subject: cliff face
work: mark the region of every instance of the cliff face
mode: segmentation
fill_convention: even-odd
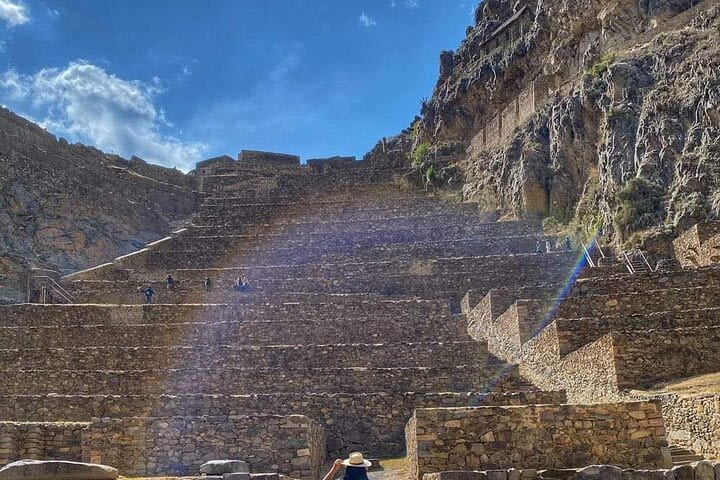
[[[720,7],[717,1],[656,0],[652,1],[542,0],[523,2],[487,0],[477,10],[476,21],[458,51],[442,53],[440,78],[431,99],[422,106],[422,117],[416,128],[415,145],[461,145],[463,152],[452,160],[465,173],[464,198],[480,201],[486,209],[496,209],[508,217],[548,216],[583,230],[602,223],[607,234],[618,243],[625,242],[635,233],[685,228],[696,221],[720,215],[720,139],[718,106],[720,102]]]
[[[136,157],[129,161],[80,145],[70,145],[28,121],[2,108],[0,112],[0,302],[22,300],[27,274],[54,274],[66,273],[94,265],[135,250],[169,233],[178,222],[189,216],[198,200],[198,194],[194,192],[195,179],[180,172],[148,164]]]

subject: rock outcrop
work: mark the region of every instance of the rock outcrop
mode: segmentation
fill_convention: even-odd
[[[2,108],[0,118],[0,303],[22,300],[27,275],[33,272],[45,275],[68,273],[136,250],[144,245],[169,233],[178,222],[189,216],[199,198],[194,191],[195,178],[178,171],[150,165],[135,156],[129,161],[80,144],[71,145],[63,139],[58,140],[51,134],[34,124]]]
[[[670,0],[631,2],[540,0],[524,2],[489,0],[478,6],[475,26],[469,27],[467,37],[455,53],[442,52],[439,80],[431,98],[423,103],[422,116],[414,130],[414,147],[425,144],[434,149],[463,146],[451,161],[464,172],[464,196],[487,209],[495,209],[510,218],[553,216],[557,221],[588,229],[600,224],[615,243],[627,242],[634,234],[690,227],[693,223],[720,215],[720,173],[717,168],[720,139],[720,7],[716,0],[698,1]],[[643,205],[643,198],[656,187],[662,191],[658,200]],[[638,184],[627,186],[635,178],[643,179]]]

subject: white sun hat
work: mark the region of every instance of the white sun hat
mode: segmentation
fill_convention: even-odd
[[[373,465],[371,462],[363,458],[363,454],[359,452],[354,452],[349,455],[348,459],[343,460],[342,464],[346,466],[353,467],[365,467],[367,468]]]

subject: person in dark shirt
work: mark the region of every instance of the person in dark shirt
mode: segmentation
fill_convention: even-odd
[[[152,304],[153,302],[153,298],[155,294],[155,292],[150,285],[143,292],[145,296],[146,300],[145,304]]]
[[[345,472],[343,476],[343,480],[369,480],[367,473],[367,469],[373,464],[369,461],[364,459],[362,453],[358,452],[354,452],[350,454],[348,459],[344,460],[339,459],[334,462],[332,467],[322,480],[333,480],[334,478],[343,466],[345,467]]]

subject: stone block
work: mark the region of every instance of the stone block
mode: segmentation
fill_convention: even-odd
[[[423,476],[423,480],[488,480],[487,472],[475,471],[452,470],[454,471],[445,471],[436,473],[426,474]]]
[[[623,472],[620,468],[608,465],[593,465],[578,470],[577,472],[573,477],[574,480],[622,480]]]
[[[104,465],[54,460],[43,461],[37,460],[22,460],[11,463],[0,469],[0,480],[113,480],[117,478],[119,474],[117,469]]]
[[[674,475],[676,480],[694,480],[694,470],[692,466],[688,465],[682,465],[680,466],[676,466],[671,469]]]
[[[711,462],[702,460],[704,461],[693,462],[691,465],[694,470],[695,474],[695,480],[715,480],[715,473],[713,464]]]
[[[235,473],[227,473],[222,476],[223,480],[250,480],[250,475],[251,474],[247,473],[233,472]]]

